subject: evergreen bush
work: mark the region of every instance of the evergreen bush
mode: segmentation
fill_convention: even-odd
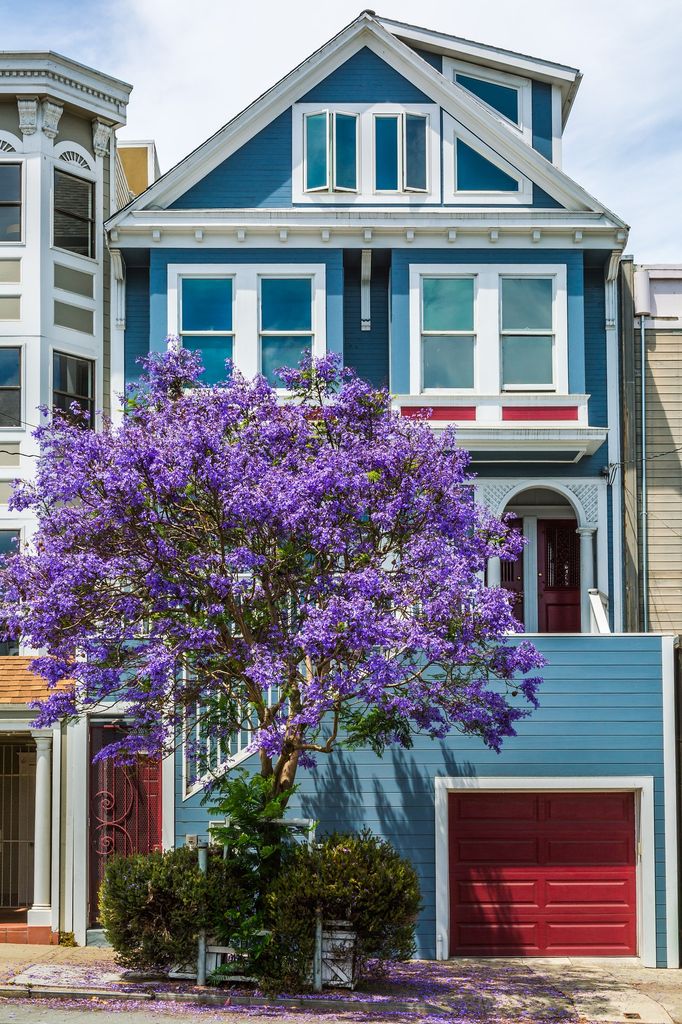
[[[242,879],[232,865],[223,860],[221,849],[209,849],[207,876],[199,872],[197,852],[185,846],[171,851],[112,857],[107,864],[99,898],[100,916],[107,937],[123,966],[134,971],[166,971],[173,966],[196,962],[198,932],[203,927],[210,934],[223,932],[228,921],[235,918],[246,897]]]
[[[319,909],[325,922],[336,920],[349,921],[356,934],[360,969],[370,958],[383,961],[409,959],[414,953],[414,932],[421,901],[418,879],[414,867],[387,842],[365,830],[359,834],[334,833],[316,847],[298,846],[285,851],[282,867],[266,898],[266,923],[272,935],[262,966],[269,986],[298,989],[310,986],[316,915]]]

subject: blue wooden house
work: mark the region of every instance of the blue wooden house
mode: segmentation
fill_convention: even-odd
[[[336,352],[370,382],[389,386],[401,416],[431,408],[433,429],[455,423],[461,445],[471,450],[479,499],[498,512],[512,512],[529,542],[517,564],[490,562],[488,579],[514,591],[517,615],[548,659],[540,708],[498,756],[460,735],[377,758],[368,752],[333,756],[302,778],[297,809],[319,821],[321,829],[371,826],[413,859],[421,875],[425,903],[418,930],[419,955],[637,955],[645,965],[678,966],[678,890],[673,636],[622,634],[621,501],[610,470],[619,460],[617,270],[628,227],[561,170],[562,136],[581,78],[575,69],[364,13],[107,222],[115,269],[112,369],[115,384],[136,376],[138,356],[162,347],[169,332],[203,354],[209,379],[218,379],[228,356],[248,375],[299,362],[301,351]],[[162,828],[169,847],[208,829],[200,793],[179,752],[163,769]],[[234,763],[248,758],[235,744]]]

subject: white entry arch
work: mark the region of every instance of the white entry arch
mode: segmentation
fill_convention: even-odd
[[[589,631],[591,622],[588,591],[596,586],[608,598],[608,530],[606,481],[601,478],[590,478],[577,480],[552,478],[516,478],[510,479],[478,479],[475,484],[477,500],[488,508],[494,515],[501,516],[512,502],[526,491],[540,489],[553,492],[574,510],[580,541],[581,579],[581,619],[583,632]],[[500,583],[500,570],[499,559],[491,560],[489,568],[489,581],[494,585]],[[526,626],[531,630],[535,628],[532,624],[537,618],[532,596],[529,591],[531,623]],[[533,567],[529,566],[529,579],[537,574],[532,557]]]

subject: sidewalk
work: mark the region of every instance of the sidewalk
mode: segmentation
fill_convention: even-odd
[[[419,961],[392,966],[386,979],[365,984],[359,992],[333,991],[290,998],[267,999],[251,989],[198,989],[189,983],[131,983],[113,959],[111,950],[96,947],[76,948],[0,944],[0,994],[9,1003],[0,1002],[0,1021],[34,1019],[23,1011],[29,1003],[48,1012],[50,1020],[72,1019],[75,1024],[80,1013],[97,1009],[100,1024],[124,1011],[126,1022],[153,1020],[157,1024],[173,1019],[229,1022],[237,1019],[315,1022],[323,1012],[326,1024],[337,1021],[388,1022],[419,1022],[423,1024],[630,1024],[682,1024],[682,972],[644,969],[634,960],[530,959],[519,960],[463,959],[442,963]]]

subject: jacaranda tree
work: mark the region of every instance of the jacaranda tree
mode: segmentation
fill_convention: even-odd
[[[107,751],[121,761],[174,746],[187,720],[200,720],[209,745],[247,728],[275,795],[289,791],[297,770],[343,743],[382,749],[390,743],[409,745],[416,731],[440,739],[454,728],[477,736],[495,750],[536,702],[537,678],[526,675],[543,663],[533,645],[507,636],[518,629],[505,590],[487,587],[482,576],[488,557],[513,558],[522,546],[518,535],[475,503],[467,456],[448,429],[438,434],[424,421],[407,420],[391,412],[389,393],[372,389],[329,357],[280,374],[288,393],[285,400],[261,377],[248,381],[234,370],[223,386],[198,387],[202,367],[197,356],[171,344],[167,353],[150,357],[139,386],[127,393],[124,421],[97,431],[84,428],[76,408],[69,417],[54,415],[37,432],[41,452],[35,481],[17,484],[11,507],[36,514],[39,529],[27,549],[11,557],[0,572],[3,629],[43,653],[33,664],[55,689],[38,711],[39,726],[116,702],[127,709],[130,730]]]

